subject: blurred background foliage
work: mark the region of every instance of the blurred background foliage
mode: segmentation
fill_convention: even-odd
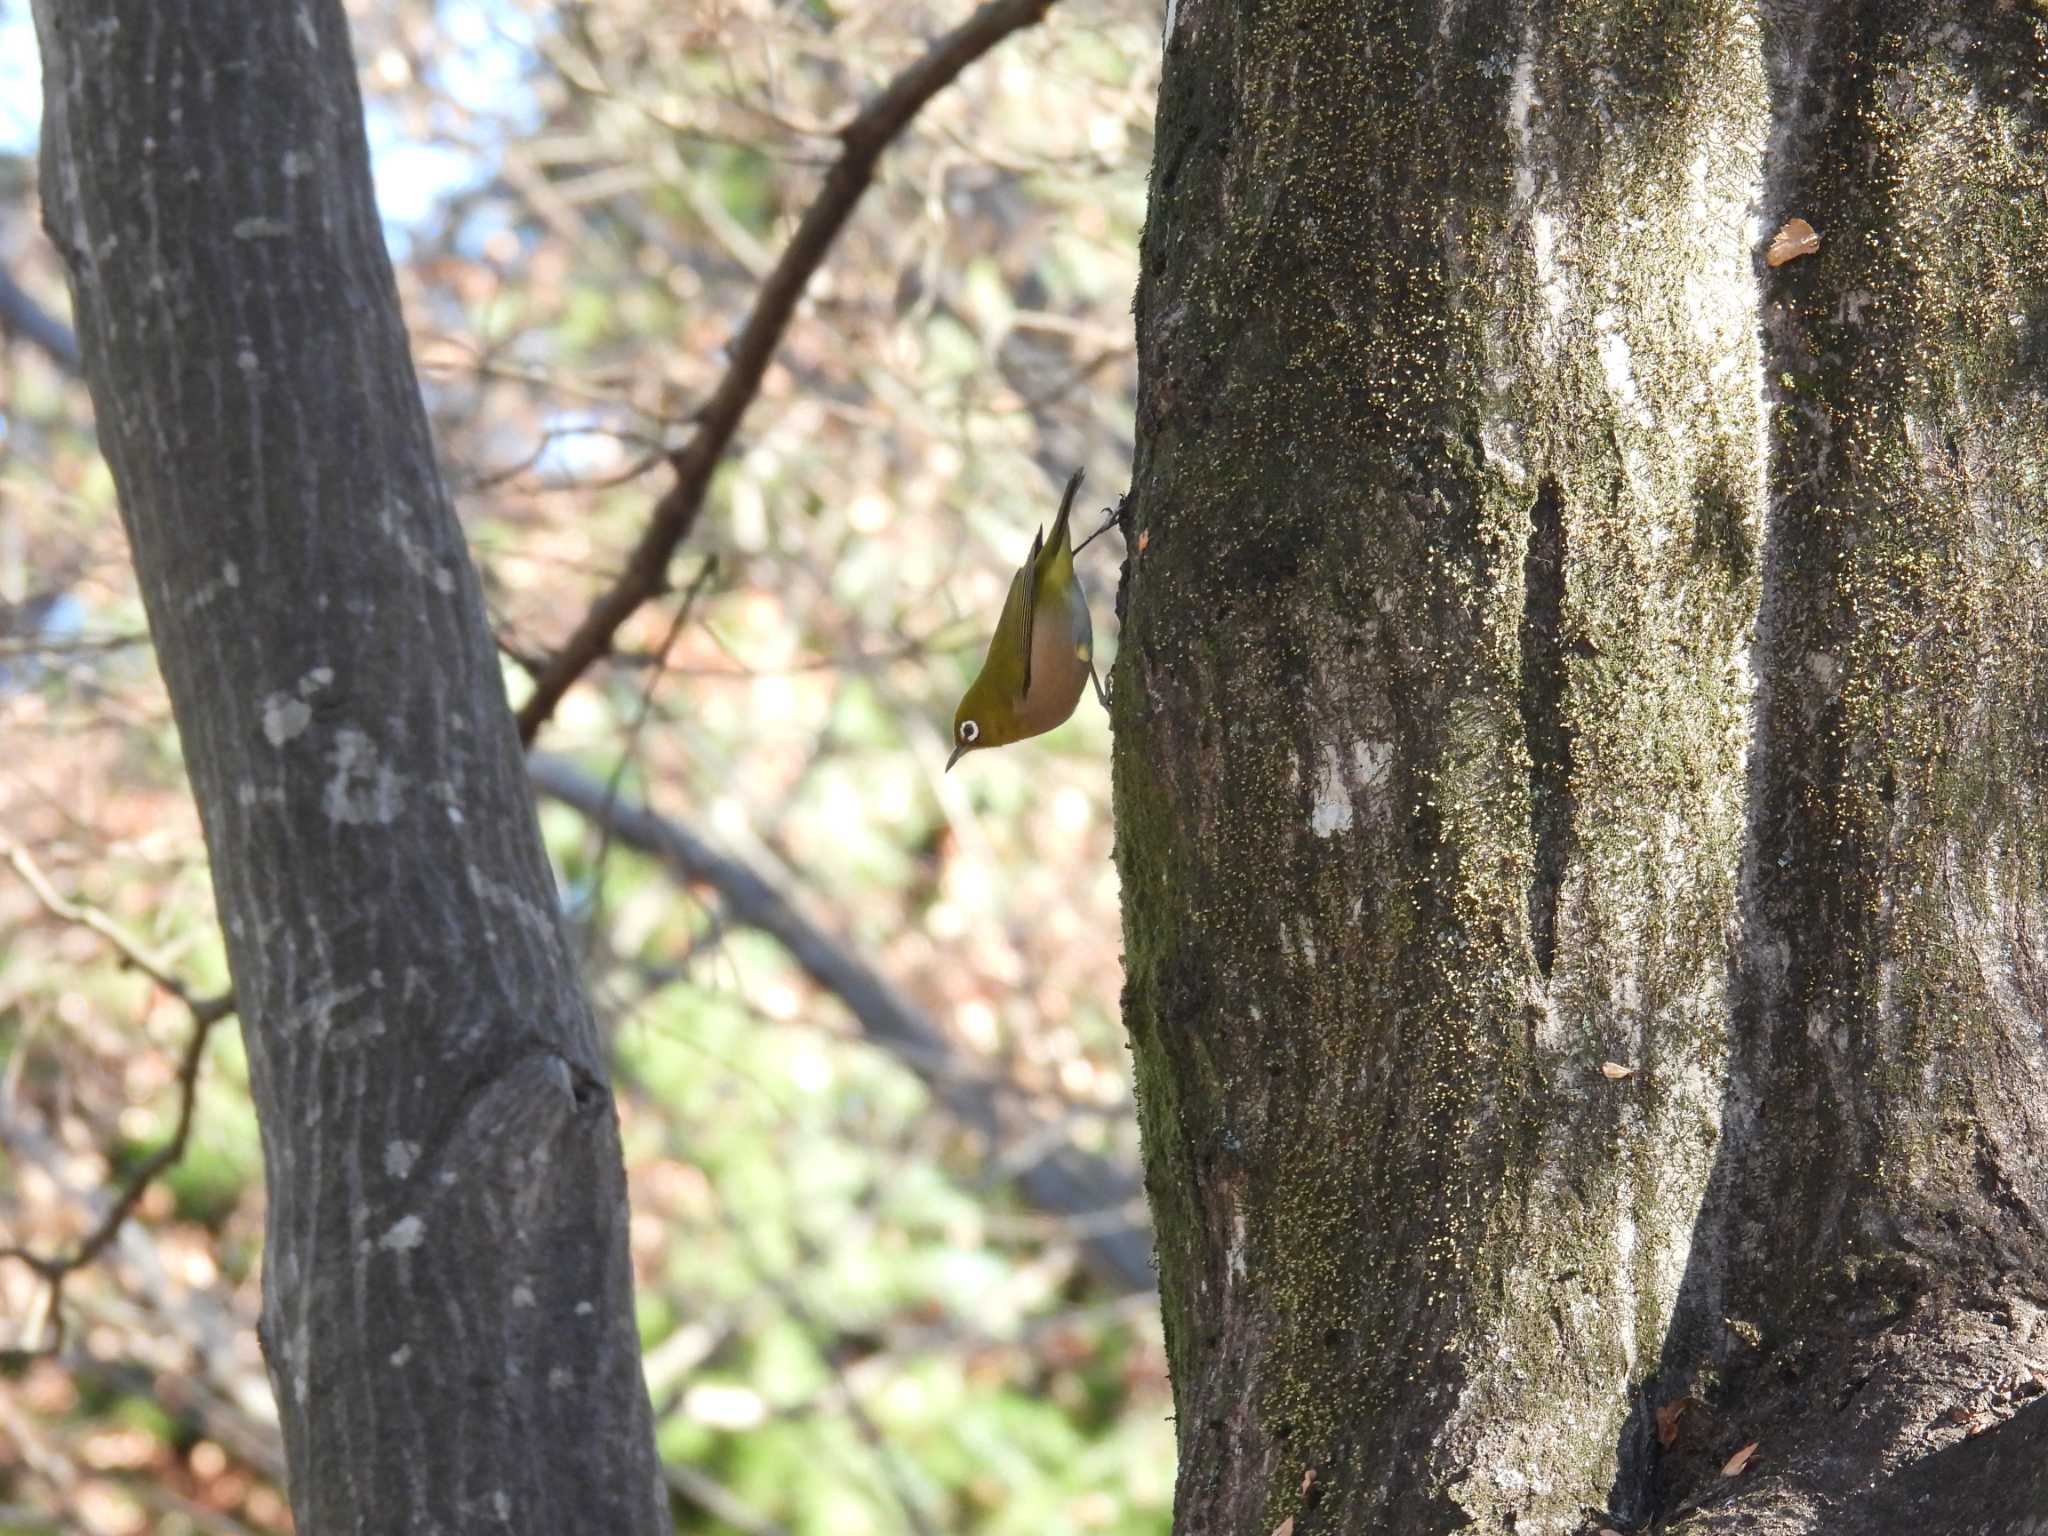
[[[570,694],[540,744],[621,806],[644,807],[756,875],[923,1035],[880,1033],[831,973],[801,964],[717,873],[657,859],[570,804],[542,804],[566,914],[613,1041],[632,1183],[641,1331],[678,1530],[804,1533],[1164,1531],[1173,1469],[1163,1358],[1146,1277],[1103,1257],[1105,1237],[1144,1246],[1119,987],[1105,720],[1092,699],[1056,734],[942,771],[950,718],[1016,566],[1074,464],[1091,470],[1078,529],[1126,480],[1134,375],[1129,315],[1158,63],[1158,0],[1067,0],[944,90],[896,145],[806,297],[677,566],[677,593],[637,615],[619,656]],[[361,0],[350,5],[383,210],[430,413],[502,643],[512,700],[630,549],[759,282],[819,185],[837,124],[970,8],[952,0]],[[0,828],[13,869],[0,869],[0,1243],[61,1256],[95,1226],[135,1167],[174,1133],[191,1011],[30,882],[103,916],[198,997],[227,988],[202,845],[82,385],[16,324],[0,352]],[[207,1038],[189,1143],[97,1261],[66,1280],[54,1352],[48,1287],[27,1263],[0,1262],[0,1531],[286,1531],[274,1417],[253,1330],[262,1259],[263,1164],[233,1023]],[[34,49],[25,4],[0,5],[0,271],[59,319],[63,278],[36,225]],[[1082,557],[1106,659],[1120,546],[1113,533]],[[1082,1173],[1052,1200],[1026,1176],[1049,1156]]]

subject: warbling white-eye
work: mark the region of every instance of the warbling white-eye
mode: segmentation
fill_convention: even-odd
[[[1084,472],[1077,468],[1068,483],[1048,542],[1040,529],[1027,560],[1013,578],[981,670],[966,691],[955,713],[953,746],[947,769],[970,751],[1003,745],[1048,732],[1071,717],[1085,684],[1093,679],[1098,697],[1108,703],[1093,667],[1091,619],[1085,594],[1075,574],[1068,518]]]

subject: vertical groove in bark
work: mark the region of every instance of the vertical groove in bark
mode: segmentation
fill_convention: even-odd
[[[1724,1139],[1666,1364],[1670,1393],[1694,1388],[1713,1403],[1722,1441],[1680,1446],[1664,1472],[1672,1498],[1696,1485],[1759,1530],[1795,1529],[1784,1510],[1827,1507],[1841,1530],[1912,1529],[1871,1474],[1963,1436],[1926,1405],[1965,1402],[2026,1363],[2048,1285],[2048,899],[2041,854],[2048,841],[2048,573],[2048,456],[2048,20],[2037,6],[1845,2],[1765,5],[1774,117],[1763,211],[1768,229],[1795,215],[1821,231],[1820,252],[1766,274],[1760,315],[1770,427],[1770,519],[1755,658],[1758,706]],[[1714,1456],[1758,1434],[1776,1446],[1776,1473],[1752,1491],[1716,1486]],[[1815,1401],[1840,1410],[1817,1437],[1800,1416]]]
[[[1133,547],[1116,693],[1116,808],[1125,905],[1127,993],[1180,1439],[1179,1530],[1268,1532],[1292,1516],[1314,1532],[1569,1531],[1608,1497],[1630,1391],[1654,1362],[1712,1153],[1727,932],[1739,839],[1758,432],[1747,214],[1762,134],[1757,38],[1738,4],[1179,3],[1172,12],[1137,310],[1141,369]]]
[[[1534,868],[1528,896],[1528,924],[1537,972],[1548,980],[1556,952],[1557,908],[1571,846],[1573,819],[1571,730],[1564,713],[1567,673],[1561,624],[1565,601],[1565,532],[1557,482],[1547,475],[1541,482],[1533,505],[1523,573],[1524,595],[1520,633],[1521,655],[1520,708],[1530,759],[1530,837]]]
[[[374,204],[347,27],[338,0],[252,6],[241,0],[37,0],[44,65],[46,221],[67,262],[89,381],[206,834],[249,1055],[269,1179],[262,1336],[284,1430],[296,1527],[309,1536],[356,1530],[651,1532],[663,1523],[631,1307],[623,1171],[604,1063],[556,905],[475,577],[436,469]]]

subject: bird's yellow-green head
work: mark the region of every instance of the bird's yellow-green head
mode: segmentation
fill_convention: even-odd
[[[1023,656],[999,657],[993,644],[980,674],[966,691],[955,712],[952,749],[946,765],[949,770],[963,755],[975,750],[1010,744],[1028,734],[1019,728],[1017,698],[1022,682]]]

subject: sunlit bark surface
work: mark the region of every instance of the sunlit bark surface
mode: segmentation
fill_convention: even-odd
[[[2048,1071],[2042,1048],[2044,381],[2048,360],[2044,19],[2028,5],[1338,4],[1172,5],[1137,321],[1143,374],[1115,701],[1117,805],[1134,1044],[1181,1445],[1177,1529],[1188,1532],[1571,1531],[1673,1520],[1701,1530],[1921,1529],[1912,1476],[1977,1488],[2004,1414],[1992,1396],[2043,1352]],[[1769,236],[1794,215],[1821,231],[1819,253],[1767,267]]]

